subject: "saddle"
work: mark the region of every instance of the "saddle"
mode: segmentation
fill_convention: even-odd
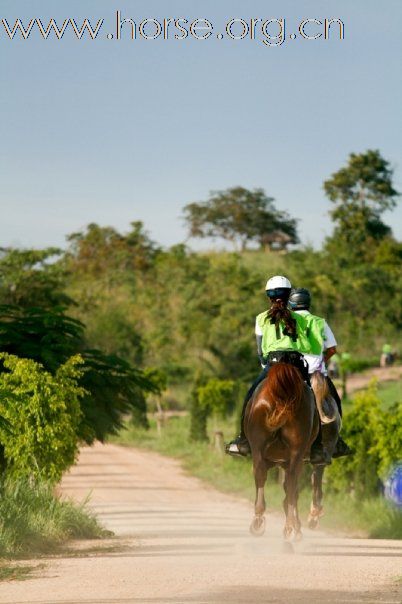
[[[269,365],[272,365],[276,363],[286,363],[292,365],[297,368],[300,372],[304,381],[311,387],[308,366],[308,365],[303,355],[297,351],[291,350],[280,350],[278,351],[274,351],[269,353],[267,359]]]

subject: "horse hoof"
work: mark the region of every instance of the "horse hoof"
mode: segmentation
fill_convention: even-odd
[[[293,528],[291,527],[285,527],[283,533],[284,540],[288,542],[292,540],[293,532]]]
[[[261,536],[264,534],[265,530],[265,517],[263,516],[255,516],[250,526],[250,533],[255,536]]]
[[[302,533],[299,529],[299,531],[295,533],[295,537],[294,538],[295,542],[298,542],[302,541],[303,537]]]
[[[318,517],[317,517],[312,516],[308,518],[308,525],[309,529],[313,530],[316,528],[317,528],[319,522]]]

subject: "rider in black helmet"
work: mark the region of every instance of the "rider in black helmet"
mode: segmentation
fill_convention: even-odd
[[[303,314],[309,322],[310,329],[316,334],[316,350],[312,350],[312,354],[303,354],[309,366],[310,375],[316,371],[322,372],[326,377],[331,395],[336,402],[340,416],[342,417],[342,411],[341,400],[334,384],[327,374],[326,365],[331,357],[336,353],[336,349],[337,343],[332,331],[324,319],[310,313],[311,297],[309,290],[302,288],[297,288],[292,290],[289,298],[289,306],[296,313]],[[333,458],[350,455],[352,451],[339,435]]]

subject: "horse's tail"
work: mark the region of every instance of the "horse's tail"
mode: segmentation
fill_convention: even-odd
[[[267,427],[272,430],[280,428],[293,417],[302,399],[304,390],[304,383],[300,371],[292,365],[284,363],[278,363],[271,366],[263,391],[264,397],[268,402],[270,411],[267,417]]]
[[[329,389],[327,380],[321,372],[317,371],[312,374],[311,379],[311,383],[315,396],[317,408],[320,416],[321,422],[325,424],[333,422],[335,418],[335,414],[330,418],[326,413],[324,409],[323,404],[326,399],[330,397]]]

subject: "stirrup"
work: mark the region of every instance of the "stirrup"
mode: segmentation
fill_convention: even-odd
[[[315,448],[310,450],[310,458],[309,460],[312,465],[326,466],[331,464],[331,457],[327,451],[323,446],[319,448]]]
[[[334,458],[339,458],[345,456],[353,455],[355,453],[354,452],[340,436],[336,444],[335,450],[332,456]]]
[[[246,457],[251,453],[248,441],[244,438],[238,437],[225,445],[225,452],[229,455],[233,456]]]

